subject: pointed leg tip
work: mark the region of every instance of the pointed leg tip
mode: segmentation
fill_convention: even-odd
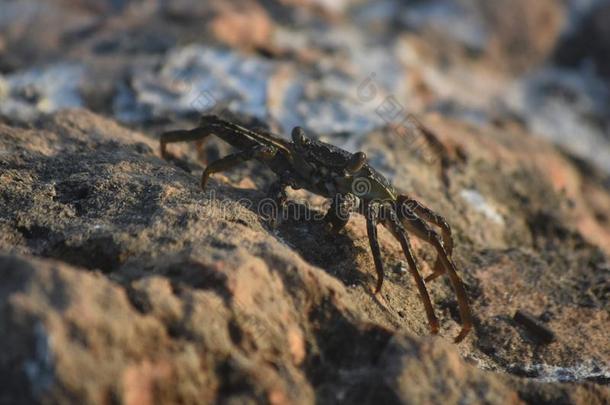
[[[380,293],[382,288],[382,283],[378,283],[374,291],[375,295],[376,295]]]
[[[471,328],[469,326],[467,327],[463,327],[463,328],[456,338],[454,339],[454,343],[460,343],[469,333]]]
[[[379,295],[381,291],[382,286],[380,282],[379,284],[377,284],[373,291],[374,295]]]

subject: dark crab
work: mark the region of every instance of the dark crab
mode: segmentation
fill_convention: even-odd
[[[432,334],[438,333],[439,325],[425,284],[446,272],[457,298],[462,328],[454,342],[460,342],[469,332],[472,327],[472,318],[466,291],[451,259],[453,244],[450,228],[444,218],[408,196],[398,194],[389,182],[366,161],[366,156],[363,152],[351,153],[332,145],[308,138],[301,127],[295,127],[292,132],[292,143],[263,130],[250,130],[212,115],[201,117],[200,125],[196,129],[171,131],[161,135],[160,142],[161,155],[167,159],[166,145],[173,142],[202,140],[213,133],[240,151],[210,163],[204,170],[200,185],[204,189],[208,180],[213,173],[227,170],[245,161],[253,159],[264,162],[279,178],[271,187],[270,193],[280,207],[287,201],[286,188],[304,189],[325,197],[331,198],[333,202],[325,218],[336,233],[347,224],[351,213],[358,212],[366,217],[368,237],[378,277],[375,292],[380,292],[384,278],[384,274],[377,234],[377,224],[383,224],[400,243],[421,298]],[[431,274],[423,280],[419,272],[407,231],[433,246],[438,254]],[[442,237],[432,228],[430,224],[439,227]]]

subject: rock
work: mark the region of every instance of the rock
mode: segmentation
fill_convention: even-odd
[[[542,323],[533,315],[527,312],[522,311],[518,310],[513,317],[513,320],[516,322],[530,334],[530,336],[537,340],[542,344],[547,344],[552,342],[555,338],[553,331],[547,327]]]
[[[507,68],[516,71],[522,71],[534,68],[543,63],[553,51],[563,31],[566,11],[560,2],[553,0],[544,0],[533,3],[528,1],[497,1],[492,4],[484,0],[476,0],[474,4],[483,17],[486,26],[491,34],[490,36],[487,50],[491,58],[500,69]],[[515,29],[516,25],[520,29]]]
[[[427,163],[410,140],[394,136],[392,127],[382,127],[359,140],[357,145],[396,185],[444,215],[453,228],[456,244],[454,259],[465,282],[475,316],[475,329],[460,346],[449,343],[459,328],[454,294],[444,277],[428,285],[442,326],[440,337],[431,337],[420,302],[409,276],[388,271],[403,258],[398,245],[386,231],[379,231],[387,274],[381,295],[372,294],[375,277],[363,219],[356,214],[342,234],[332,235],[317,218],[323,213],[324,200],[301,192],[291,192],[290,216],[274,231],[258,214],[272,175],[255,163],[212,178],[205,193],[199,189],[200,165],[191,144],[170,145],[172,152],[185,162],[179,165],[159,159],[155,139],[85,110],[71,110],[42,117],[27,128],[0,123],[0,345],[11,348],[0,353],[0,374],[4,382],[0,402],[187,402],[310,403],[317,402],[456,403],[604,403],[610,400],[607,333],[610,237],[606,221],[609,196],[600,179],[574,163],[549,144],[513,126],[471,126],[431,114],[421,119],[433,129],[446,156]],[[554,342],[540,347],[511,320],[517,308],[538,315],[557,336]],[[434,253],[413,237],[413,247],[425,274]]]
[[[37,68],[26,71],[8,75],[5,81],[0,82],[0,98],[2,102],[0,106],[0,115],[15,121],[28,122],[36,119],[43,113],[55,112],[61,109],[82,107],[83,103],[78,90],[79,85],[84,77],[84,70],[83,65],[67,63],[61,63],[45,68]]]
[[[273,29],[273,25],[264,9],[254,2],[248,4],[245,9],[243,4],[221,8],[210,24],[210,29],[213,35],[220,41],[235,48],[250,49],[264,49],[268,47],[272,37]]]
[[[0,72],[20,76],[26,71],[51,71],[54,61],[62,64],[80,62],[85,73],[70,83],[57,79],[64,102],[70,92],[69,104],[48,96],[35,84],[0,104],[0,117],[26,122],[59,108],[84,107],[136,126],[171,122],[217,108],[259,117],[275,129],[289,130],[297,124],[322,135],[340,132],[362,135],[383,124],[393,123],[411,113],[434,111],[466,121],[490,123],[513,118],[526,123],[528,130],[548,137],[579,159],[589,160],[609,173],[608,94],[603,78],[604,32],[597,21],[604,21],[604,4],[594,7],[592,1],[512,1],[435,0],[404,3],[392,1],[371,4],[359,1],[288,0],[259,2],[246,0],[196,2],[192,0],[123,2],[59,1],[38,2],[28,1],[7,3],[5,17],[0,19],[0,36],[5,44],[0,61]],[[593,60],[596,68],[587,70],[581,61]],[[558,69],[552,63],[558,60],[570,69]],[[364,86],[373,75],[375,87]],[[594,51],[581,44],[594,42]],[[349,149],[351,141],[342,145]]]
[[[491,373],[487,373],[465,364],[458,355],[449,345],[430,339],[417,341],[409,338],[397,337],[388,344],[383,355],[381,368],[384,382],[389,386],[396,395],[401,403],[495,403],[518,404],[522,403],[516,390],[512,389],[505,379]],[[445,387],[441,391],[437,387]]]
[[[442,61],[440,65],[455,63],[462,66],[480,62],[493,65],[494,69],[506,72],[519,73],[536,68],[542,64],[553,51],[564,29],[567,11],[567,7],[560,2],[552,0],[545,0],[534,3],[521,0],[513,1],[497,0],[492,3],[482,0],[431,0],[413,4],[406,8],[398,3],[387,2],[386,20],[395,18],[409,29],[417,32],[416,37],[435,49],[428,50]],[[379,11],[367,13],[375,18],[379,16]]]
[[[0,18],[0,34],[3,38],[4,49],[2,53],[3,59],[0,63],[0,70],[9,72],[20,68],[24,69],[31,68],[33,64],[48,60],[57,56],[61,49],[66,33],[78,30],[87,25],[91,24],[97,17],[92,10],[81,6],[75,1],[51,1],[42,3],[34,0],[26,0],[19,2],[3,2],[3,12]]]
[[[585,15],[577,21],[574,28],[562,40],[558,45],[555,54],[555,58],[559,64],[574,67],[580,67],[592,62],[597,72],[607,80],[610,76],[610,61],[607,56],[610,55],[610,30],[606,23],[610,17],[610,4],[603,1],[599,1],[594,3]]]

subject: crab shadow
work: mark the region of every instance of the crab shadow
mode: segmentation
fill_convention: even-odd
[[[366,284],[371,282],[369,273],[357,270],[361,266],[359,258],[363,253],[363,249],[355,244],[353,239],[343,231],[337,233],[332,231],[323,219],[324,212],[301,203],[293,202],[287,202],[286,213],[274,233],[282,242],[287,244],[309,263],[321,268],[334,277],[338,278],[347,286],[352,286],[358,284]]]

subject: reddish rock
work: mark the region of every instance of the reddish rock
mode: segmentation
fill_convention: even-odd
[[[114,400],[128,403],[240,401],[282,403],[343,402],[544,403],[604,403],[610,395],[607,387],[594,384],[607,382],[608,257],[588,240],[578,224],[591,199],[577,196],[583,185],[597,191],[597,200],[607,198],[604,189],[546,143],[522,133],[494,127],[472,127],[437,117],[423,117],[450,152],[459,146],[461,159],[453,155],[446,169],[449,187],[445,189],[436,163],[428,166],[410,148],[381,130],[370,134],[360,147],[371,156],[382,150],[397,174],[393,179],[399,190],[416,196],[447,217],[456,238],[454,258],[467,287],[475,316],[475,328],[461,346],[449,343],[459,328],[454,295],[447,281],[442,278],[428,285],[442,326],[439,338],[428,337],[428,324],[412,281],[396,270],[402,259],[399,246],[385,230],[380,235],[387,275],[381,294],[372,295],[375,276],[363,219],[357,215],[338,236],[313,219],[288,219],[274,231],[244,201],[258,202],[266,195],[260,188],[270,177],[248,165],[222,177],[213,177],[208,192],[200,192],[196,152],[184,153],[192,173],[159,158],[155,140],[85,111],[75,110],[52,115],[28,129],[0,124],[0,236],[0,342],[9,349],[0,354],[0,371],[8,387],[0,394],[1,401],[106,403]],[[516,310],[531,312],[557,336],[555,342],[542,346],[511,319]],[[428,272],[433,253],[428,246],[412,239],[423,271]],[[254,179],[258,189],[237,188],[244,177]],[[295,192],[290,195],[318,204],[321,199]],[[564,204],[566,192],[576,199],[577,204]],[[175,146],[172,151],[188,151],[188,145]],[[545,167],[556,167],[551,175],[543,173]]]

